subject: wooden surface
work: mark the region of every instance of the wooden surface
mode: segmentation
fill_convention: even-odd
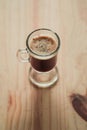
[[[87,87],[87,0],[0,0],[0,130],[87,130],[87,122],[80,118],[77,114],[73,109],[71,105],[69,97],[71,93],[76,93],[85,94]],[[28,80],[28,71],[30,66],[29,63],[24,63],[26,64],[21,63],[17,60],[16,53],[19,48],[25,48],[25,42],[28,34],[32,31],[36,29],[42,27],[49,28],[57,32],[60,37],[61,41],[61,46],[58,55],[58,61],[57,65],[59,70],[60,78],[58,83],[51,88],[47,89],[43,89],[35,88]]]

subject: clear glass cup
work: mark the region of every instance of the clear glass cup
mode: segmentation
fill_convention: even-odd
[[[18,59],[22,62],[28,62],[32,65],[31,66],[29,69],[29,80],[34,84],[39,87],[45,88],[48,87],[52,86],[54,83],[58,81],[59,77],[58,73],[58,69],[56,65],[57,61],[57,56],[60,45],[60,39],[58,35],[56,35],[58,34],[49,29],[42,28],[40,29],[35,30],[29,34],[26,40],[26,48],[24,49],[19,49],[17,53]],[[32,51],[31,44],[32,40],[37,37],[49,37],[55,41],[56,45],[56,46],[55,50],[49,53],[45,54],[39,53],[33,50]],[[43,45],[42,46],[43,48]]]

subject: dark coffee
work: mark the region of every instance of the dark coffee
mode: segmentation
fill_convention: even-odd
[[[40,55],[41,58],[38,59],[32,56],[31,54],[30,59],[30,60],[32,67],[38,71],[44,72],[49,71],[56,65],[57,57],[56,55],[49,59],[44,59],[41,57],[45,56],[45,57],[49,55],[55,51],[57,47],[57,45],[55,41],[51,38],[49,37],[42,36],[34,38],[33,39],[30,44],[30,48],[35,54]]]

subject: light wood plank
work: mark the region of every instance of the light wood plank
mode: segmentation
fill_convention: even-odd
[[[72,93],[78,93],[85,94],[87,87],[87,68],[86,70],[87,62],[87,0],[56,0],[17,0],[13,1],[9,0],[5,1],[6,0],[0,0],[0,130],[87,130],[87,123],[79,117],[72,107],[70,103],[69,96]],[[28,80],[28,72],[30,65],[29,63],[21,64],[17,59],[16,53],[19,48],[25,48],[26,46],[25,44],[27,36],[30,32],[37,28],[41,28],[42,27],[49,28],[57,32],[61,39],[61,46],[58,55],[58,60],[57,64],[59,71],[60,78],[58,83],[52,88],[44,89],[37,88],[31,84]]]

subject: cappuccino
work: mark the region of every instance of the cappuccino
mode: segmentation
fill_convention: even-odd
[[[44,36],[40,36],[40,37],[33,38],[33,39],[30,44],[30,48],[32,51],[33,52],[38,55],[43,56],[49,55],[56,50],[57,46],[56,42],[51,38],[49,37]],[[38,59],[32,56],[30,56],[30,60],[32,67],[38,71],[44,72],[49,71],[56,65],[57,57],[56,55],[51,58],[43,60],[44,59]]]

